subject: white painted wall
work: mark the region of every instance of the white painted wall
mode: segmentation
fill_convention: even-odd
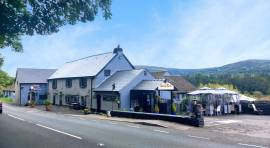
[[[150,73],[146,72],[148,74],[144,75],[144,71],[142,71],[139,75],[130,82],[124,89],[120,90],[120,94],[121,106],[120,106],[122,110],[129,110],[130,108],[130,91],[138,85],[141,81],[146,80],[154,80],[154,78]]]
[[[106,66],[105,67],[95,78],[93,83],[95,88],[99,86],[102,82],[106,80],[109,77],[105,77],[104,74],[104,70],[108,69],[111,70],[111,74],[112,76],[115,72],[123,70],[132,70],[133,68],[131,64],[130,66],[130,64],[126,58],[125,58],[123,53],[118,53],[114,59]]]

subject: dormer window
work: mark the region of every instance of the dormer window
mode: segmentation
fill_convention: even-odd
[[[107,77],[111,75],[111,70],[107,70],[109,69],[105,70],[104,71],[104,76]]]
[[[144,76],[148,75],[147,74],[146,70],[145,72],[144,70]]]

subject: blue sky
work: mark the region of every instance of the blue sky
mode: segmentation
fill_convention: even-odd
[[[98,16],[95,21],[83,24],[79,23],[73,26],[65,26],[61,28],[59,32],[48,36],[27,36],[23,37],[24,53],[15,53],[6,48],[1,51],[5,58],[5,63],[2,69],[6,71],[14,77],[16,68],[20,67],[29,68],[57,68],[63,65],[65,62],[94,54],[111,51],[119,44],[123,48],[126,55],[134,65],[148,65],[179,68],[202,68],[218,66],[242,60],[251,59],[269,59],[270,55],[270,1],[266,0],[196,0],[192,1],[182,0],[113,0],[112,7],[112,20],[105,21],[102,17]]]

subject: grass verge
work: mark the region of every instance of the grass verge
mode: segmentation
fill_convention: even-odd
[[[13,99],[9,98],[0,98],[0,101],[6,103],[12,103],[13,101]]]

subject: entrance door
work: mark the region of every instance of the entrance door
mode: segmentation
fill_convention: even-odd
[[[56,99],[56,95],[53,95],[53,105],[55,105]]]
[[[62,103],[62,95],[60,97],[59,104],[61,107]]]
[[[97,112],[100,112],[101,110],[101,96],[99,95],[97,95]]]

